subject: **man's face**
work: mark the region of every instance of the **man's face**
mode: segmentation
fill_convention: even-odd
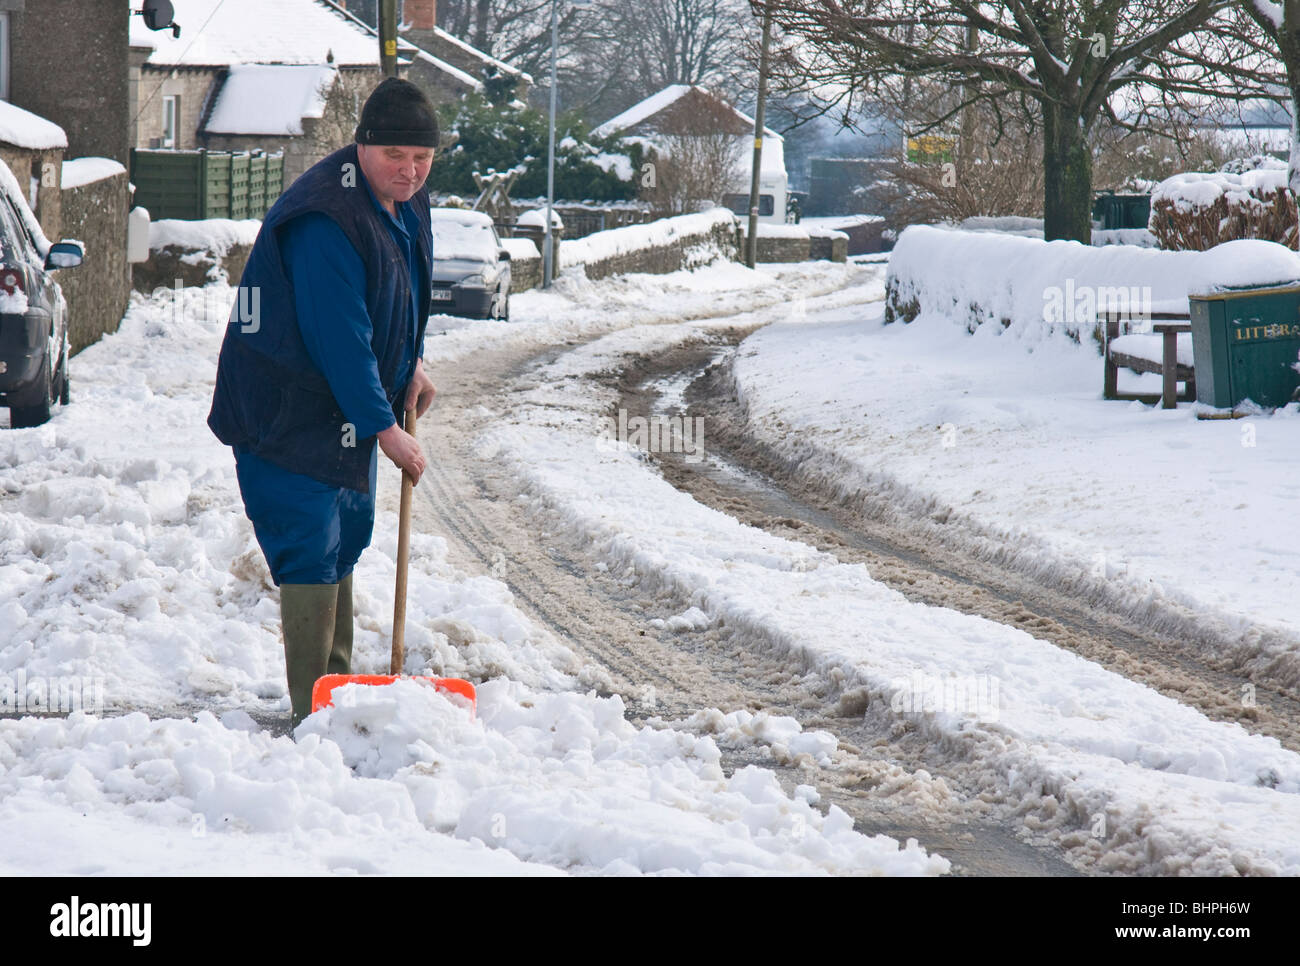
[[[358,156],[365,176],[371,187],[380,198],[400,202],[407,201],[424,184],[433,161],[434,151],[432,147],[410,146],[366,145],[358,145]]]

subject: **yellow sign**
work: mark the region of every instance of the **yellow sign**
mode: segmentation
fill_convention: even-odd
[[[1234,326],[1234,341],[1253,341],[1258,340],[1291,337],[1300,337],[1300,325],[1294,325],[1286,323],[1265,324],[1244,326]]]

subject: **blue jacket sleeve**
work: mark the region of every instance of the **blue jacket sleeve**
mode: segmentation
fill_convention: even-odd
[[[373,331],[365,301],[365,268],[361,257],[342,230],[331,218],[321,212],[312,212],[291,220],[282,231],[280,242],[285,266],[293,283],[295,306],[302,338],[309,356],[325,377],[347,420],[353,424],[358,439],[370,438],[395,423],[393,412],[384,391],[371,343]]]

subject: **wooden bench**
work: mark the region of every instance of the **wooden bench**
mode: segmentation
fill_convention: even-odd
[[[1178,401],[1196,401],[1195,369],[1191,364],[1178,362],[1178,335],[1186,333],[1190,337],[1190,316],[1180,313],[1150,313],[1154,335],[1126,334],[1125,340],[1115,347],[1111,344],[1121,337],[1122,328],[1134,321],[1130,315],[1118,314],[1104,316],[1104,398],[1112,400],[1138,400],[1149,403],[1160,401],[1165,409],[1175,409]],[[1162,393],[1122,393],[1117,390],[1119,368],[1161,374],[1162,380]],[[1159,359],[1152,358],[1153,353],[1136,351],[1139,347],[1129,340],[1136,338],[1154,339],[1160,337]],[[1178,381],[1184,382],[1185,390],[1181,397],[1177,392]]]

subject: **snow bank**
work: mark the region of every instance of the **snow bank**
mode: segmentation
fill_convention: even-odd
[[[115,160],[97,157],[85,157],[63,161],[61,172],[61,188],[72,189],[112,177],[126,172],[126,168]]]
[[[944,317],[973,331],[991,322],[1032,343],[1058,331],[1076,341],[1093,333],[1098,312],[1108,307],[1150,312],[1188,312],[1188,294],[1300,279],[1300,255],[1280,245],[1260,240],[1233,240],[1205,252],[1170,252],[1122,246],[1093,247],[1070,241],[1044,241],[1000,234],[958,231],[915,225],[903,231],[891,256],[888,269],[886,319],[910,321],[928,312]]]
[[[197,220],[163,219],[151,222],[149,228],[149,246],[151,250],[157,250],[170,246],[196,250],[206,250],[218,255],[224,255],[235,245],[253,245],[262,223],[259,219],[234,220],[217,218]]]
[[[822,815],[806,795],[788,796],[771,771],[751,766],[726,777],[719,766],[720,751],[711,737],[665,727],[637,727],[626,721],[621,698],[534,691],[516,682],[497,680],[480,686],[477,719],[459,704],[411,680],[380,688],[351,686],[336,692],[336,706],[312,716],[290,737],[271,738],[243,712],[200,713],[195,720],[151,719],[140,713],[101,719],[78,712],[63,720],[0,720],[0,830],[26,847],[8,849],[0,867],[9,874],[115,872],[191,874],[234,873],[554,874],[534,863],[605,874],[943,874],[949,862],[883,836],[861,836],[837,807]],[[822,743],[783,722],[770,723],[771,739],[815,749]],[[16,840],[18,828],[44,833]],[[112,835],[91,840],[95,830],[111,830]]]

